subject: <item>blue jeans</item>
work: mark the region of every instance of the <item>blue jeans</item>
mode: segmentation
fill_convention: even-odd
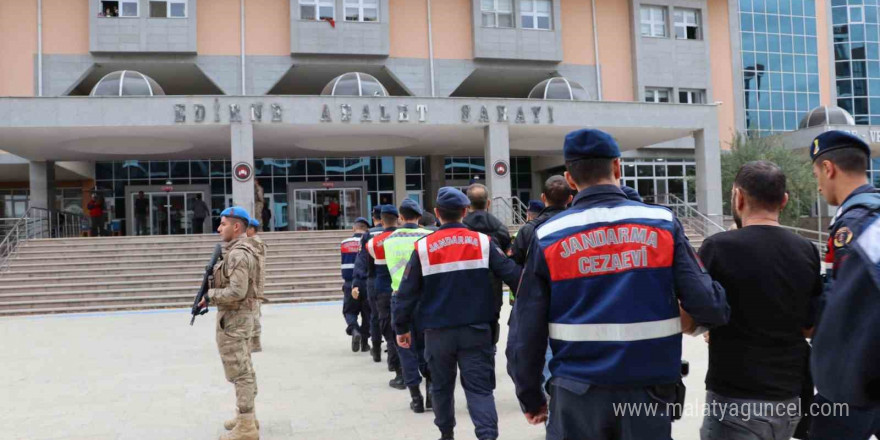
[[[700,431],[701,440],[789,440],[794,433],[801,418],[800,413],[800,399],[797,397],[782,401],[772,401],[752,399],[742,399],[726,397],[707,390],[706,404],[709,406]]]

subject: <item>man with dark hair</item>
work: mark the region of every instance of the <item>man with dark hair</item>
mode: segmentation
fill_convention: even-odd
[[[394,324],[398,345],[407,349],[415,342],[410,329],[415,320],[425,329],[425,355],[433,381],[431,389],[436,425],[441,430],[441,440],[453,440],[455,423],[454,397],[456,370],[460,370],[468,410],[475,427],[476,439],[493,440],[498,437],[498,420],[493,393],[495,387],[494,362],[495,351],[491,326],[497,319],[489,273],[494,273],[515,290],[521,269],[510,261],[487,235],[467,229],[460,221],[470,202],[457,188],[445,187],[438,191],[435,211],[442,223],[439,230],[418,240],[403,276],[394,309]]]
[[[709,366],[706,378],[708,412],[705,417],[700,432],[702,440],[743,439],[742,432],[750,432],[748,439],[771,440],[791,438],[801,416],[796,412],[783,411],[771,412],[757,410],[768,407],[781,408],[796,407],[806,384],[812,390],[808,369],[809,347],[805,337],[814,325],[815,305],[822,290],[818,250],[806,239],[779,227],[779,214],[787,205],[786,177],[777,165],[765,161],[754,161],[743,165],[736,175],[731,195],[731,208],[738,229],[709,236],[700,247],[700,255],[710,275],[724,287],[731,310],[730,323],[712,330],[709,342]],[[748,420],[736,416],[750,413]]]
[[[524,265],[529,247],[534,237],[534,231],[542,224],[554,216],[564,211],[567,205],[571,202],[572,198],[570,189],[562,176],[556,175],[549,178],[545,181],[541,199],[545,206],[534,219],[531,220],[521,227],[512,245],[512,253],[511,258],[519,265]]]
[[[471,230],[485,234],[491,238],[506,255],[511,245],[511,239],[508,227],[488,211],[491,206],[490,195],[487,187],[477,182],[469,186],[467,194],[470,204],[468,213],[461,222]],[[503,302],[503,287],[502,280],[490,273],[491,280],[496,299],[495,303],[497,318],[493,328],[493,335],[496,344],[501,330],[498,323]]]
[[[517,397],[529,424],[547,422],[548,406],[542,385],[544,358],[549,339],[553,354],[550,364],[550,419],[547,431],[547,439],[671,439],[670,404],[675,402],[681,375],[681,332],[693,334],[698,325],[706,327],[724,324],[730,316],[723,289],[703,271],[681,225],[669,209],[628,200],[618,185],[621,175],[619,145],[608,133],[586,128],[567,134],[563,150],[568,184],[579,191],[568,210],[548,220],[537,229],[524,267],[511,320],[507,347],[508,371],[515,385]],[[660,410],[652,414],[617,414],[611,407],[623,404],[654,406]]]
[[[368,220],[358,216],[352,228],[353,236],[342,241],[341,246],[341,258],[343,285],[343,315],[346,322],[346,334],[352,337],[350,349],[354,352],[365,352],[369,350],[371,311],[367,299],[359,296],[355,298],[352,294],[354,287],[354,272],[356,259],[359,252],[362,238],[369,230]],[[362,285],[358,285],[359,291],[363,288],[363,280],[361,280]],[[359,315],[362,321],[358,324]]]
[[[866,173],[871,149],[860,137],[841,131],[828,131],[816,137],[811,146],[811,157],[820,192],[829,204],[840,207],[832,220],[826,254],[826,287],[812,345],[811,366],[817,394],[815,403],[839,409],[841,403],[847,405],[848,412],[814,415],[809,438],[816,440],[845,439],[862,440],[880,434],[880,354],[876,344],[880,337],[880,268],[880,194],[867,182]]]
[[[424,228],[433,231],[437,230],[436,218],[431,212],[424,211],[422,215],[419,219],[419,225]]]
[[[194,234],[204,234],[204,224],[205,220],[211,213],[206,203],[202,198],[202,193],[197,193],[193,201],[192,206],[193,217],[192,224]]]
[[[377,307],[375,300],[375,294],[373,290],[375,282],[375,267],[369,259],[369,255],[366,249],[366,244],[373,234],[381,233],[383,229],[381,218],[381,205],[375,205],[372,210],[372,218],[374,227],[362,235],[360,245],[360,250],[357,256],[355,264],[352,294],[353,298],[358,299],[362,293],[367,295],[367,304],[371,311],[370,316],[370,336],[372,343],[370,350],[373,360],[377,363],[381,362],[381,346],[382,336],[379,327]],[[360,286],[366,286],[366,290],[362,292]]]
[[[389,381],[389,387],[402,390],[406,388],[402,374],[399,358],[397,353],[394,333],[391,324],[391,311],[392,281],[386,257],[384,242],[397,228],[399,212],[394,205],[383,205],[381,209],[381,216],[384,227],[383,231],[372,236],[366,244],[370,263],[374,265],[376,275],[373,289],[376,307],[375,311],[379,316],[379,332],[384,337],[388,354],[388,370],[395,372],[395,377]]]
[[[134,203],[135,223],[135,234],[139,236],[142,235],[147,235],[148,227],[149,201],[145,196],[144,191],[139,191]]]

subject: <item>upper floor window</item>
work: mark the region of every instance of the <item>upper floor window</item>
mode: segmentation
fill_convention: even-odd
[[[345,0],[344,7],[345,12],[344,17],[345,21],[375,22],[378,21],[378,0]]]
[[[150,0],[149,4],[150,8],[150,18],[185,18],[187,15],[186,6],[186,0]]]
[[[697,40],[702,39],[700,28],[701,27],[700,18],[700,11],[695,9],[683,9],[677,8],[674,10],[675,32],[675,39]]]
[[[705,104],[705,92],[702,90],[679,90],[678,94],[679,96],[679,103],[686,104]]]
[[[864,5],[850,5],[848,8],[848,20],[849,24],[859,24],[864,23]]]
[[[646,88],[645,95],[645,102],[660,103],[669,103],[670,101],[671,90],[667,88]]]
[[[100,4],[101,9],[99,12],[99,16],[106,17],[136,17],[139,15],[138,6],[138,0],[116,0],[114,1],[101,1]]]
[[[522,0],[520,5],[521,19],[521,26],[525,29],[538,29],[549,30],[550,26],[551,0]]]
[[[510,28],[514,26],[513,15],[513,0],[481,0],[482,24],[485,27],[489,27]]]
[[[641,33],[642,36],[653,37],[667,37],[666,26],[666,8],[660,6],[642,5],[640,11]]]
[[[300,19],[305,20],[333,20],[335,16],[335,0],[299,0],[300,8]]]

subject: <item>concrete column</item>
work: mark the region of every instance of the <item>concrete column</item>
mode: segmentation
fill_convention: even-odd
[[[427,176],[426,188],[424,190],[424,204],[426,208],[433,208],[437,197],[438,192],[441,187],[446,186],[445,171],[445,156],[427,156],[425,163],[426,168],[424,171]]]
[[[394,181],[395,205],[398,206],[407,198],[406,179],[406,156],[394,156]]]
[[[488,125],[484,130],[484,151],[486,171],[486,183],[492,199],[499,197],[509,200],[511,193],[509,131],[508,124],[492,124]],[[508,208],[496,205],[492,209],[493,214],[507,224],[511,223],[513,216]],[[499,176],[494,169],[494,164],[499,161],[504,161],[507,165],[507,173],[503,176]]]
[[[230,127],[231,133],[231,164],[234,168],[236,164],[243,162],[249,164],[252,170],[252,175],[247,181],[241,182],[233,176],[232,183],[233,201],[234,205],[244,207],[253,217],[255,200],[254,193],[254,182],[255,176],[253,146],[253,127],[250,121],[244,121],[239,123],[233,122]]]
[[[717,126],[713,126],[694,132],[696,168],[696,193],[698,210],[719,225],[723,225],[721,169],[720,154],[720,141]]]
[[[55,163],[52,161],[43,161],[39,162],[31,161],[29,164],[29,185],[30,193],[28,206],[33,207],[47,209],[55,209]]]

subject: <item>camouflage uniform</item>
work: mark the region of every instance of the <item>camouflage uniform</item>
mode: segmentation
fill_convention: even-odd
[[[254,400],[257,393],[256,379],[250,353],[249,340],[253,336],[255,315],[258,308],[257,289],[258,283],[262,276],[258,258],[259,252],[246,237],[239,237],[227,244],[225,258],[214,267],[214,287],[208,291],[209,301],[217,307],[216,341],[227,380],[234,384],[239,414],[252,414],[254,410]]]
[[[253,218],[258,219],[262,218],[262,213],[265,203],[265,199],[264,190],[262,186],[258,182],[254,181],[254,213]],[[263,230],[263,226],[262,223],[256,230],[259,231]]]
[[[253,336],[250,340],[252,352],[257,352],[262,351],[260,339],[261,333],[261,303],[266,300],[264,294],[266,275],[266,267],[267,245],[258,234],[248,239],[253,247],[258,250],[257,259],[258,265],[260,269],[260,276],[257,282],[256,294],[258,299],[254,322],[254,329]]]

